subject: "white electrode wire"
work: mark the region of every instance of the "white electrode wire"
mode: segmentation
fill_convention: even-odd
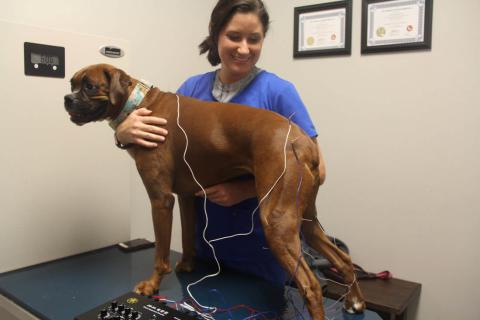
[[[324,307],[325,311],[327,311],[331,310],[351,292],[352,288],[352,287],[356,282],[357,280],[355,272],[354,274],[354,278],[351,284],[347,285],[338,283],[332,280],[329,281],[345,286],[348,288],[347,291],[332,304],[328,306]],[[328,278],[327,280],[329,280]]]
[[[330,310],[337,304],[345,298],[351,291],[353,286],[357,280],[356,279],[356,275],[354,272],[354,279],[351,284],[345,284],[326,278],[319,277],[318,274],[316,275],[318,279],[337,284],[337,285],[342,286],[347,288],[347,291],[330,305],[324,308],[326,312],[327,311]],[[309,253],[301,248],[302,252],[307,255],[311,257],[312,259],[316,258]]]
[[[289,126],[284,145],[284,167],[282,172],[269,190],[260,200],[257,206],[252,213],[251,218],[251,230],[245,233],[240,233],[215,239],[210,240],[210,242],[214,242],[231,238],[239,236],[244,236],[249,235],[253,232],[254,226],[254,216],[256,212],[259,208],[261,204],[270,194],[273,190],[276,185],[283,176],[285,174],[287,165],[286,164],[286,149],[291,129],[291,123],[289,123]]]
[[[186,155],[188,148],[189,141],[186,132],[180,124],[180,104],[179,97],[180,96],[176,95],[177,101],[177,125],[182,131],[186,139],[186,143],[183,155],[183,159],[187,166],[196,184],[200,187],[204,194],[204,210],[205,214],[206,222],[202,235],[205,242],[209,245],[212,250],[213,255],[217,265],[218,270],[216,273],[204,276],[201,279],[189,284],[186,288],[189,295],[195,302],[196,304],[205,309],[210,309],[214,313],[218,309],[214,307],[204,306],[197,301],[192,294],[190,290],[190,287],[195,285],[208,278],[217,276],[220,272],[221,268],[215,252],[214,248],[211,244],[206,238],[206,230],[208,226],[208,215],[206,211],[206,192],[202,185],[198,182],[192,169],[190,165],[186,159]]]
[[[284,145],[284,169],[273,185],[262,199],[260,200],[258,205],[252,213],[251,223],[252,222],[251,230],[247,233],[242,233],[215,239],[208,241],[206,238],[206,232],[208,225],[208,216],[206,207],[207,201],[206,192],[203,186],[198,182],[190,165],[186,159],[186,155],[188,148],[188,136],[186,132],[180,124],[180,105],[179,96],[176,94],[177,102],[177,125],[182,131],[186,139],[186,143],[183,155],[183,159],[187,166],[195,182],[201,189],[204,195],[204,200],[203,205],[206,221],[202,234],[204,240],[212,250],[215,261],[217,265],[218,271],[212,274],[207,275],[196,281],[189,284],[186,288],[189,295],[195,302],[199,306],[206,309],[210,309],[212,313],[216,312],[217,308],[213,307],[204,306],[197,301],[193,296],[189,288],[199,283],[208,278],[214,277],[220,274],[221,269],[220,264],[216,256],[215,250],[211,242],[218,241],[239,236],[248,235],[253,232],[254,224],[254,215],[260,206],[260,205],[268,196],[272,191],[276,185],[286,172],[286,148],[291,129],[291,124],[289,121],[289,126]]]

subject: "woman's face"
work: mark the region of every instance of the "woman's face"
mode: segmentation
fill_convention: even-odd
[[[232,83],[241,79],[246,76],[250,72],[257,62],[260,56],[264,38],[264,32],[263,27],[259,18],[255,13],[235,13],[220,33],[218,41],[218,50],[221,62],[220,78],[223,83]]]

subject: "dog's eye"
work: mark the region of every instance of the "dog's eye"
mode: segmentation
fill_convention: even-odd
[[[85,85],[85,86],[87,90],[92,90],[94,87],[92,84],[88,83]]]

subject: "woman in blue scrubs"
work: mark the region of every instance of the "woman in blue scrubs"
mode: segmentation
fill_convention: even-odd
[[[207,101],[232,102],[273,111],[291,119],[315,140],[317,134],[306,108],[294,86],[289,82],[257,66],[266,33],[269,27],[269,16],[262,0],[219,0],[212,12],[208,36],[200,45],[200,54],[207,53],[207,57],[212,66],[220,66],[217,70],[194,76],[186,80],[177,91],[180,94]],[[256,195],[253,176],[244,176],[237,179],[206,188],[209,223],[206,236],[208,240],[250,231],[251,226],[251,216],[258,203]],[[269,250],[262,229],[258,213],[255,213],[253,233],[247,236],[236,237],[212,243],[217,257],[223,266],[260,277],[282,286],[286,280],[286,274]],[[138,109],[116,128],[116,138],[122,145],[135,144],[153,148],[169,137],[167,131],[162,127],[167,122],[163,119],[150,116],[150,110]],[[205,259],[213,258],[210,247],[204,242],[202,234],[205,224],[205,218],[203,208],[203,192],[199,191],[196,203],[197,213],[196,246],[197,257]],[[325,170],[321,156],[320,170],[323,182]]]

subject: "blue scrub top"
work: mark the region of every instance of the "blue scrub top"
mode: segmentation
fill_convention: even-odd
[[[288,278],[286,273],[268,248],[257,210],[254,217],[254,228],[253,233],[247,236],[241,236],[212,243],[217,257],[223,266],[234,269],[238,271],[255,275],[282,286]],[[293,84],[280,78],[272,73],[262,70],[257,75],[242,91],[232,98],[231,102],[273,111],[291,119],[305,131],[311,137],[318,136],[307,110]],[[239,233],[247,233],[251,227],[251,214],[258,204],[257,198],[251,198],[231,207],[223,207],[207,200],[207,209],[209,223],[206,234],[207,240],[214,239]],[[212,94],[212,90],[215,78],[215,72],[209,72],[188,78],[178,90],[179,94],[206,101],[216,101]],[[207,259],[213,259],[211,248],[204,242],[202,234],[206,221],[203,206],[203,198],[196,198],[197,223],[196,228],[196,250],[198,258]],[[239,179],[251,179],[251,176],[246,176]]]

